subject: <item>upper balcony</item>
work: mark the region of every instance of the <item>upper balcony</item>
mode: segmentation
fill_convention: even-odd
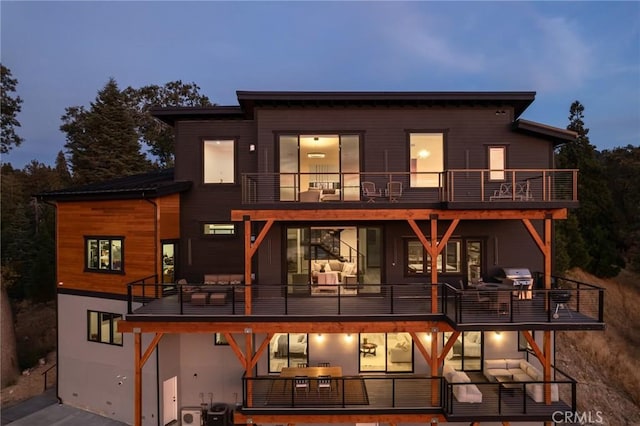
[[[459,330],[560,329],[604,329],[604,289],[584,283],[556,277],[558,288],[550,290],[534,289],[523,295],[518,291],[497,288],[493,290],[459,290],[447,284],[385,284],[375,293],[362,292],[350,285],[336,284],[334,293],[314,293],[314,284],[308,284],[306,293],[300,294],[300,286],[254,284],[249,288],[241,284],[211,285],[192,283],[183,285],[146,283],[141,281],[129,285],[127,321],[167,321],[172,322],[203,321],[268,323],[283,322],[327,322],[442,321]],[[247,289],[251,298],[247,305]],[[432,298],[435,293],[437,298],[434,304]]]
[[[389,208],[401,205],[405,208],[410,204],[446,206],[450,208],[491,209],[577,207],[577,169],[512,169],[500,170],[478,169],[452,169],[439,173],[383,172],[337,173],[326,172],[310,173],[251,173],[242,175],[242,202],[246,205],[277,205],[281,207],[283,203],[300,203],[302,208],[317,208],[319,203],[332,208],[351,208],[369,203],[379,203]]]

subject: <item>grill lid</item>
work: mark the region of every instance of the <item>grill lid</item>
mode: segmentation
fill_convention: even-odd
[[[504,267],[500,269],[500,274],[503,279],[503,282],[513,284],[514,286],[529,285],[533,282],[532,275],[528,268],[516,267]]]

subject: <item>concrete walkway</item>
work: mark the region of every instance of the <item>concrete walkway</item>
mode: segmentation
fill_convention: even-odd
[[[62,404],[58,404],[55,388],[51,388],[42,394],[29,399],[7,408],[2,408],[0,415],[1,425],[22,426],[123,426],[127,424],[76,408]]]

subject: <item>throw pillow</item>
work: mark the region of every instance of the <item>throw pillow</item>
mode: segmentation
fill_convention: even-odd
[[[331,272],[332,270],[328,261],[324,266],[325,266],[324,269],[325,272]]]

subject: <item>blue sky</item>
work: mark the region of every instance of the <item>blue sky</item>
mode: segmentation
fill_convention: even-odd
[[[565,129],[571,102],[578,99],[585,107],[585,120],[591,143],[601,150],[640,143],[640,2],[363,2],[243,2],[152,2],[37,2],[1,0],[1,60],[19,81],[17,94],[24,99],[18,132],[26,141],[1,160],[20,168],[33,159],[52,165],[66,138],[59,128],[65,107],[89,104],[112,76],[122,88],[164,83],[175,80],[195,82],[212,101],[221,105],[237,105],[235,90],[426,91],[537,91],[536,101],[521,117]]]

